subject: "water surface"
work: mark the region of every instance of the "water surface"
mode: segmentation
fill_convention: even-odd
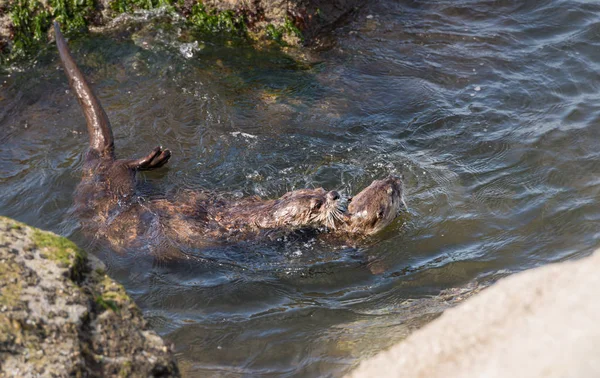
[[[321,186],[351,194],[389,173],[404,175],[410,213],[364,244],[340,246],[309,237],[264,244],[244,244],[196,251],[191,259],[167,263],[136,254],[120,256],[84,238],[69,211],[73,191],[80,177],[83,152],[87,142],[83,117],[53,52],[40,58],[34,67],[0,75],[0,213],[71,238],[101,257],[143,310],[153,327],[174,345],[183,372],[188,376],[298,375],[309,376],[341,376],[366,357],[386,347],[432,319],[475,286],[521,270],[590,254],[600,238],[600,126],[600,4],[582,1],[379,1],[362,8],[353,22],[334,33],[332,46],[311,52],[311,59],[298,61],[278,51],[260,50],[202,39],[196,46],[174,28],[151,24],[145,28],[91,36],[72,43],[73,53],[98,93],[113,124],[118,156],[135,157],[162,143],[174,152],[167,168],[140,176],[157,193],[189,187],[276,198],[291,189]]]

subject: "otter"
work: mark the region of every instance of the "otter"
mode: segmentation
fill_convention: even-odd
[[[172,156],[171,151],[159,145],[145,156],[135,159],[116,159],[114,141],[110,123],[105,111],[73,59],[57,22],[54,22],[56,42],[62,64],[70,85],[84,113],[89,137],[89,148],[84,159],[82,179],[75,190],[74,209],[80,219],[83,230],[97,238],[106,240],[114,250],[120,251],[151,246],[200,247],[222,242],[231,242],[259,238],[277,232],[304,229],[325,229],[331,232],[358,235],[370,235],[382,229],[398,216],[404,204],[401,178],[391,176],[383,180],[377,180],[346,203],[336,191],[327,191],[322,188],[290,191],[277,199],[266,200],[256,197],[229,199],[219,193],[186,190],[170,195],[148,197],[139,195],[136,186],[136,172],[157,169],[165,165]]]

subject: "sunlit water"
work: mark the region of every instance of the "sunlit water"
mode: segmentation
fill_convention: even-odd
[[[363,359],[388,346],[436,316],[456,299],[451,295],[517,271],[588,254],[599,243],[600,205],[600,3],[580,1],[448,1],[384,1],[367,6],[356,15],[356,20],[335,33],[332,46],[311,53],[311,59],[299,62],[275,51],[258,51],[205,40],[192,45],[173,28],[154,26],[93,36],[71,43],[75,57],[95,87],[113,123],[119,157],[139,156],[160,143],[174,151],[168,167],[141,177],[158,192],[184,188],[205,189],[274,198],[291,189],[321,186],[350,194],[391,173],[404,173],[409,214],[366,243],[342,246],[309,237],[263,244],[245,244],[195,251],[196,258],[165,264],[137,254],[119,256],[84,238],[69,211],[87,142],[82,114],[53,52],[40,58],[35,67],[0,75],[0,213],[72,238],[105,260],[112,276],[125,285],[156,330],[174,345],[183,372],[189,376],[278,374],[282,375],[341,376]]]

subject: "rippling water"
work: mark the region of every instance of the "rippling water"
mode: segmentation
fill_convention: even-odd
[[[153,25],[72,42],[74,54],[97,91],[113,123],[118,155],[131,158],[161,143],[174,151],[169,167],[142,177],[159,192],[179,188],[207,189],[274,197],[294,188],[322,186],[352,194],[389,173],[404,173],[410,213],[368,242],[357,246],[335,246],[319,240],[290,240],[264,245],[245,244],[197,251],[199,259],[165,264],[143,256],[119,256],[84,239],[69,212],[73,190],[80,176],[82,155],[87,142],[83,118],[54,53],[41,57],[34,68],[0,75],[0,213],[72,238],[104,259],[112,276],[124,284],[155,328],[174,344],[183,372],[190,376],[267,374],[319,376],[344,374],[361,359],[380,351],[431,319],[482,282],[488,282],[516,271],[588,254],[599,243],[600,205],[600,3],[581,1],[380,1],[363,8],[353,22],[335,33],[333,45],[314,52],[300,63],[284,54],[207,41],[189,45],[175,28]]]

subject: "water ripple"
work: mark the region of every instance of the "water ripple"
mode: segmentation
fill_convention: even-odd
[[[156,329],[175,344],[182,371],[189,375],[342,375],[361,359],[390,345],[488,282],[526,268],[585,255],[600,243],[600,150],[600,45],[600,4],[583,1],[450,0],[397,2],[385,0],[367,4],[352,22],[338,30],[332,48],[314,52],[314,62],[297,62],[280,51],[227,45],[198,36],[198,44],[159,22],[135,26],[131,40],[122,31],[73,42],[73,51],[113,121],[118,157],[133,157],[160,144],[174,151],[167,168],[139,176],[158,191],[201,189],[274,198],[292,189],[323,186],[352,196],[374,180],[390,174],[404,175],[408,213],[373,238],[344,246],[303,233],[269,243],[248,243],[186,252],[181,261],[157,261],[140,251],[120,256],[83,237],[69,211],[73,190],[78,182],[87,138],[81,112],[52,53],[31,68],[0,78],[0,213],[67,235],[106,261],[110,274],[124,284]]]

